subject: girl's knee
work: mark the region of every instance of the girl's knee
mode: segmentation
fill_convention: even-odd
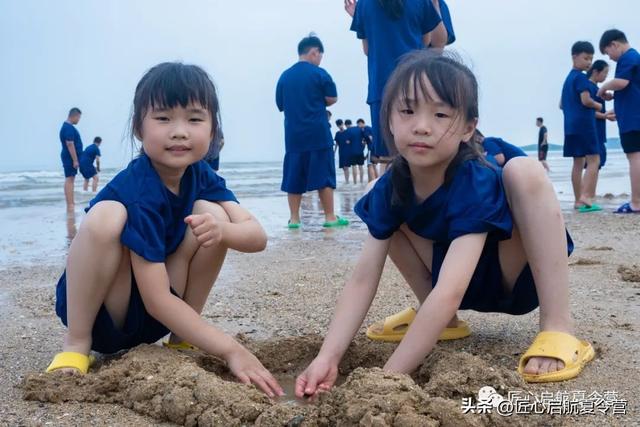
[[[127,213],[126,209],[121,203],[114,201],[101,201],[91,208],[82,223],[77,235],[83,235],[88,234],[93,242],[97,243],[104,242],[119,241],[123,229],[127,220]]]
[[[519,188],[533,191],[541,188],[549,183],[549,179],[544,168],[539,161],[528,157],[516,157],[507,162],[503,169],[503,181],[506,189]]]
[[[194,204],[193,210],[192,214],[200,214],[209,213],[213,215],[217,220],[227,222],[231,222],[229,216],[221,205],[217,203],[204,200],[196,200]]]

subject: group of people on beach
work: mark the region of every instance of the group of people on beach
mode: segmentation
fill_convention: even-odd
[[[611,60],[617,62],[615,78],[597,87],[607,79],[609,64],[603,60],[592,61],[595,50],[589,41],[577,41],[571,48],[573,66],[563,85],[560,107],[564,114],[564,137],[563,156],[573,158],[571,180],[575,199],[574,208],[581,212],[590,212],[603,210],[594,201],[599,170],[606,163],[606,121],[617,121],[622,148],[628,160],[631,184],[631,200],[622,204],[615,212],[621,214],[640,213],[640,54],[630,46],[625,34],[621,30],[613,29],[604,32],[599,43],[600,52],[609,56]],[[607,111],[604,102],[614,100],[614,109]]]
[[[375,295],[387,256],[392,260],[416,296],[417,305],[374,323],[366,330],[370,339],[401,342],[383,368],[387,371],[409,373],[416,369],[439,341],[466,338],[473,327],[456,315],[459,309],[520,315],[540,308],[539,333],[519,361],[518,372],[529,382],[560,381],[576,377],[595,354],[589,342],[576,338],[569,303],[568,256],[574,248],[552,185],[539,160],[517,155],[500,163],[492,156],[485,156],[487,140],[477,130],[479,118],[477,79],[465,65],[442,49],[455,40],[450,15],[444,0],[345,0],[345,6],[367,58],[373,155],[391,160],[387,171],[370,184],[354,210],[369,229],[353,271],[337,301],[335,312],[319,354],[296,380],[296,395],[303,397],[330,390],[336,381],[339,362],[359,329]],[[56,287],[56,312],[67,327],[62,352],[56,355],[46,371],[87,372],[91,363],[90,352],[113,353],[170,336],[163,344],[170,349],[198,349],[223,358],[239,381],[254,384],[271,397],[284,393],[274,376],[243,345],[199,316],[229,250],[255,253],[266,248],[267,236],[257,219],[238,202],[223,180],[203,160],[220,130],[219,104],[216,90],[208,74],[198,66],[163,62],[146,72],[135,89],[130,136],[141,143],[140,153],[91,200],[84,220],[70,247],[66,268]],[[290,227],[300,226],[299,207],[303,192],[319,190],[328,228],[346,223],[334,214],[335,161],[325,108],[337,101],[336,87],[328,73],[319,66],[324,50],[317,36],[303,38],[298,47],[299,61],[282,74],[276,89],[276,104],[285,116],[285,155],[282,188],[287,193],[291,210]],[[619,62],[620,75],[599,90],[605,99],[609,90],[616,90],[616,117],[626,135],[622,146],[634,148],[640,133],[633,106],[618,103],[640,91],[638,54],[617,36],[603,41],[600,48]],[[634,198],[629,208],[640,209]],[[629,151],[630,164],[637,153]]]

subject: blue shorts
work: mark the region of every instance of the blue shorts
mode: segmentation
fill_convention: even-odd
[[[565,135],[563,150],[563,157],[584,157],[588,155],[595,155],[600,153],[599,143],[597,135],[594,131],[594,133]]]
[[[620,134],[620,140],[624,153],[629,154],[629,153],[640,152],[640,131],[636,130]]]
[[[125,323],[121,330],[116,327],[104,304],[100,307],[92,329],[92,344],[91,349],[98,352],[109,354],[134,347],[143,343],[154,343],[169,333],[170,331],[147,312],[139,292],[135,278],[132,271],[131,278],[131,293]],[[67,301],[66,270],[58,282],[56,290],[56,313],[60,318],[63,324],[67,327]],[[171,292],[177,296],[176,292],[171,288]]]
[[[349,163],[350,166],[360,165],[364,165],[365,158],[364,154],[357,154],[351,156]]]
[[[348,154],[344,153],[339,149],[338,154],[338,160],[339,168],[343,168],[348,167],[350,166],[348,160]]]
[[[381,102],[378,102],[370,104],[370,110],[372,123],[373,149],[373,155],[377,157],[389,157],[389,152],[388,148],[384,142],[381,129],[380,122],[380,116]]]
[[[517,315],[526,314],[536,309],[539,305],[537,293],[530,266],[527,264],[518,277],[510,295],[505,292],[503,285],[503,276],[499,262],[498,249],[498,241],[494,239],[487,242],[459,308],[463,310],[468,309],[483,312],[496,312]],[[447,249],[444,244],[434,243],[433,248],[433,262],[432,266],[433,282],[435,286]],[[573,242],[567,231],[568,249],[569,254],[574,250]]]
[[[97,171],[93,164],[89,165],[82,165],[81,163],[80,168],[80,172],[84,178],[88,180],[89,179],[93,178],[97,173]]]
[[[329,187],[335,189],[336,185],[335,159],[333,149],[330,147],[324,149],[301,152],[286,153],[283,166],[283,178],[281,188],[282,191],[293,194],[302,194],[309,191],[318,190]]]
[[[63,167],[65,177],[74,177],[78,174],[78,169],[73,167],[73,162],[70,156],[71,155],[65,154],[65,152],[61,153],[61,159]]]

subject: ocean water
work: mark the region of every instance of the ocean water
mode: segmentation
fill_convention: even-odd
[[[84,208],[93,196],[92,192],[82,192],[82,177],[76,179],[76,211],[73,216],[66,213],[63,191],[63,176],[61,170],[45,171],[0,172],[0,268],[9,266],[59,262],[64,260],[70,242],[84,216]],[[271,242],[283,239],[306,239],[310,241],[331,234],[336,235],[341,230],[325,230],[321,227],[323,217],[320,203],[316,192],[304,195],[302,206],[303,229],[294,231],[287,230],[288,209],[286,195],[280,191],[281,162],[231,163],[222,162],[220,173],[227,181],[227,186],[232,189],[242,204],[256,216],[266,230]],[[599,199],[605,208],[612,209],[630,193],[627,161],[621,150],[611,150],[605,167],[601,172],[597,192],[598,196],[611,195],[615,196]],[[548,159],[551,170],[550,176],[563,209],[572,211],[573,197],[570,180],[571,161],[561,157],[561,153],[551,152]],[[364,185],[344,184],[342,171],[338,170],[338,187],[335,193],[335,212],[353,221],[351,227],[365,228],[353,213],[353,207],[364,191]],[[101,173],[100,188],[119,171],[107,169]]]

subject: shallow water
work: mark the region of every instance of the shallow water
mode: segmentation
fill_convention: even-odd
[[[23,171],[0,173],[0,268],[15,265],[29,265],[35,263],[62,263],[66,255],[68,246],[84,216],[84,208],[93,196],[91,192],[82,192],[82,179],[76,179],[76,210],[74,215],[66,215],[62,188],[63,178],[61,171]],[[319,199],[316,192],[304,195],[302,203],[302,229],[289,231],[286,226],[289,215],[286,194],[280,191],[281,162],[247,163],[222,163],[220,173],[227,181],[227,186],[232,189],[244,207],[256,216],[266,230],[271,242],[279,240],[314,240],[320,238],[340,238],[340,229],[322,229],[323,217]],[[597,191],[599,196],[610,193],[616,198],[598,200],[608,209],[612,209],[625,198],[617,196],[630,192],[626,157],[618,150],[609,152],[607,164],[601,173]],[[364,191],[364,184],[344,184],[342,170],[338,170],[338,187],[335,193],[335,212],[351,221],[351,228],[364,229],[364,224],[353,214],[353,207]],[[549,154],[550,176],[564,210],[572,210],[573,196],[570,180],[571,160],[562,158],[559,152]],[[101,187],[119,171],[114,169],[101,172]]]

